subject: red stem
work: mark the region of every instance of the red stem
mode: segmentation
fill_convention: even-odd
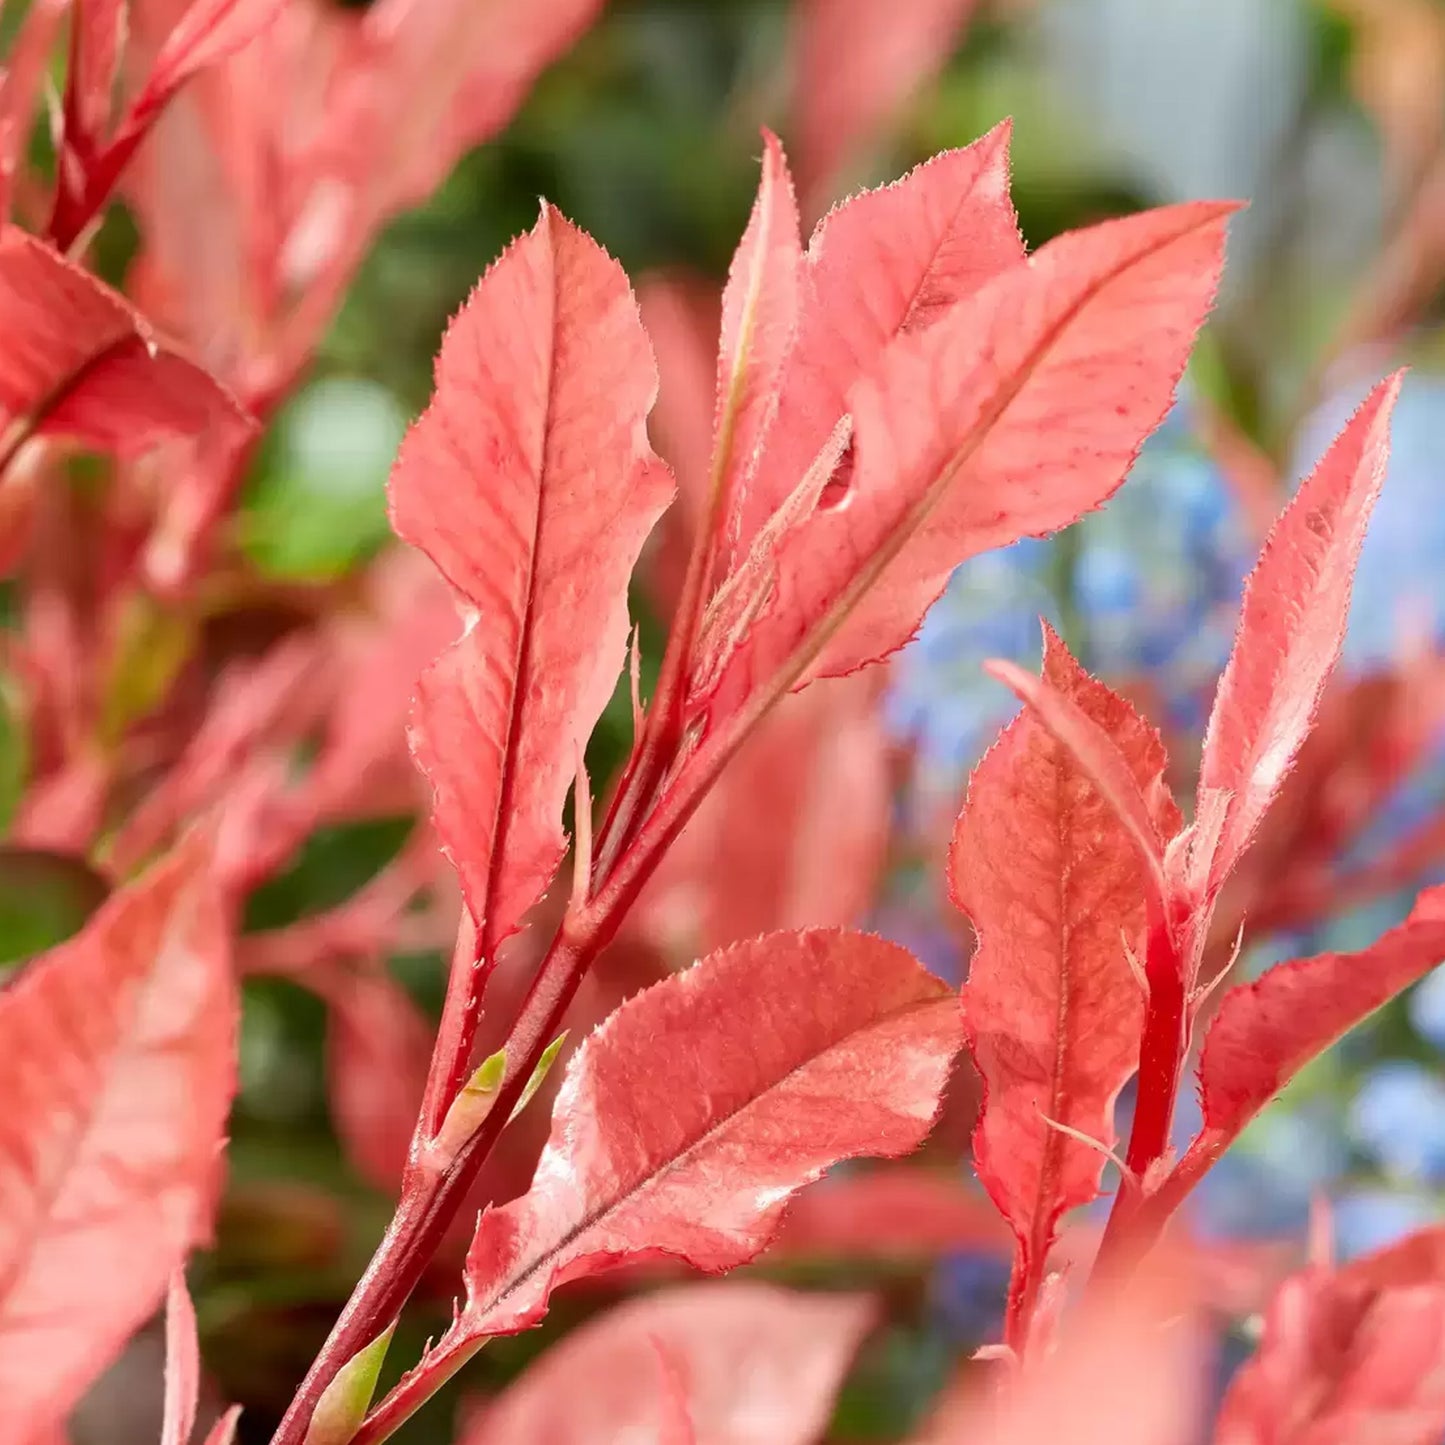
[[[1149,989],[1141,1046],[1136,1104],[1126,1163],[1138,1179],[1168,1150],[1174,1107],[1187,1044],[1186,984],[1181,958],[1168,924],[1160,920],[1151,926],[1146,947],[1145,971]]]
[[[478,932],[465,905],[449,971],[441,1019],[428,1071],[424,1094],[411,1145],[411,1159],[415,1159],[424,1145],[436,1135],[451,1103],[465,1083],[481,1007],[485,968],[478,951]]]
[[[1016,1248],[1009,1283],[1004,1325],[1004,1342],[1021,1361],[1025,1356],[1034,1311],[1041,1282],[1041,1261],[1030,1257],[1025,1264],[1020,1253]]]
[[[339,1370],[397,1316],[443,1239],[509,1117],[547,1043],[554,1037],[587,966],[609,939],[608,920],[599,918],[587,937],[570,939],[559,932],[541,965],[507,1038],[508,1070],[494,1108],[445,1173],[435,1176],[416,1166],[408,1168],[397,1210],[381,1243],[301,1385],[274,1436],[272,1445],[301,1445],[316,1404]]]
[[[1140,1188],[1169,1149],[1174,1107],[1187,1052],[1190,1019],[1185,959],[1177,944],[1178,930],[1163,919],[1151,923],[1146,948],[1145,972],[1149,989],[1141,1046],[1135,1110],[1126,1161],[1129,1177],[1122,1181],[1107,1222],[1094,1269],[1096,1278],[1110,1270],[1127,1248],[1136,1248],[1136,1224],[1149,1199]]]
[[[506,1123],[543,1050],[560,1029],[563,1017],[587,968],[612,937],[665,850],[675,838],[724,766],[776,700],[786,692],[796,675],[784,671],[695,753],[687,770],[643,818],[633,840],[601,890],[584,909],[565,919],[542,963],[505,1042],[507,1069],[502,1089],[482,1125],[443,1175],[432,1175],[417,1166],[408,1168],[396,1214],[381,1244],[313,1364],[273,1438],[272,1445],[301,1445],[310,1416],[323,1391],[345,1363],[393,1321],[430,1261]],[[408,1383],[412,1409],[449,1378],[449,1356],[439,1359],[439,1374],[422,1367]]]

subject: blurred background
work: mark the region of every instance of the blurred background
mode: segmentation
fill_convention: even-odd
[[[941,893],[943,847],[972,763],[1014,709],[979,666],[990,655],[1036,665],[1044,615],[1088,666],[1135,699],[1166,732],[1184,793],[1246,574],[1273,514],[1373,380],[1409,362],[1388,480],[1360,568],[1345,662],[1310,749],[1220,928],[1224,952],[1246,923],[1245,971],[1296,953],[1361,945],[1402,916],[1418,883],[1445,877],[1445,327],[1445,5],[1416,0],[614,0],[535,84],[508,125],[377,235],[302,381],[276,409],[221,538],[230,600],[207,615],[207,657],[249,666],[320,615],[345,666],[335,705],[363,713],[429,650],[412,640],[389,654],[368,628],[415,585],[388,540],[383,486],[400,435],[426,400],[438,337],[476,278],[547,197],[615,254],[638,285],[664,373],[654,443],[682,470],[706,447],[718,291],[755,191],[761,123],[788,146],[809,226],[835,200],[1013,118],[1014,196],[1027,242],[1155,203],[1241,196],[1223,292],[1174,411],[1112,503],[1065,534],[967,563],[912,645],[886,669],[779,717],[649,894],[579,1019],[699,948],[779,924],[853,920],[897,937],[950,979],[962,977],[971,938]],[[420,797],[393,756],[383,785],[328,815],[246,891],[244,927],[252,940],[231,1173],[217,1248],[197,1274],[198,1307],[215,1398],[243,1402],[242,1439],[263,1442],[385,1221],[456,905],[413,827]],[[1330,1199],[1342,1254],[1369,1248],[1440,1212],[1445,1174],[1445,974],[1438,974],[1312,1068],[1211,1175],[1195,1208],[1201,1234],[1253,1245],[1301,1239],[1313,1196]],[[878,1288],[889,1306],[843,1394],[831,1439],[897,1439],[919,1421],[967,1348],[994,1335],[1008,1266],[995,1235],[950,1192],[936,1219],[912,1193],[883,1210],[887,1248],[855,1248],[872,1227],[838,1218],[755,1268],[770,1277]],[[0,892],[0,954],[17,961],[72,930],[92,902],[88,872],[15,856]],[[77,1445],[153,1440],[147,1392],[159,1340],[140,1342],[81,1413]],[[564,1291],[544,1329],[490,1346],[464,1379],[484,1396],[613,1294]],[[657,663],[676,545],[664,527],[635,596],[647,668]],[[16,707],[0,714],[0,819],[23,817],[36,769]],[[925,1167],[965,1192],[970,1090],[965,1080]],[[445,1261],[391,1352],[403,1363],[447,1317],[456,1257]],[[118,205],[95,244],[98,269],[121,282],[137,254],[138,222]],[[620,696],[593,744],[592,777],[607,778],[630,742],[630,711]],[[540,1105],[490,1187],[521,1187],[546,1122]],[[445,1440],[451,1401],[418,1419],[403,1441]],[[151,698],[144,679],[112,690],[140,718]],[[1249,1338],[1248,1309],[1225,1335],[1225,1363]],[[792,832],[820,842],[803,859],[776,850]],[[151,634],[126,665],[138,676],[163,642]],[[392,711],[382,751],[400,752],[401,716]],[[21,595],[7,584],[4,621],[15,627]]]

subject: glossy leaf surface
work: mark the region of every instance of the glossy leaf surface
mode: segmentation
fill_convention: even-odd
[[[720,952],[629,1001],[583,1045],[568,1072],[554,1112],[552,1136],[526,1197],[484,1214],[466,1264],[469,1296],[460,1326],[468,1335],[519,1330],[542,1316],[552,1287],[624,1262],[671,1254],[712,1272],[744,1262],[769,1242],[790,1195],[837,1160],[862,1155],[899,1155],[917,1146],[931,1125],[961,1034],[955,997],[903,950],[876,938],[842,931],[772,934]]]

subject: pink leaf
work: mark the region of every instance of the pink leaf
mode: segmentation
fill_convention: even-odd
[[[663,617],[672,618],[680,600],[693,538],[704,522],[708,506],[710,460],[716,399],[717,352],[720,329],[720,295],[710,282],[680,277],[646,277],[637,288],[643,323],[657,355],[660,391],[649,418],[649,433],[658,452],[672,466],[679,492],[653,537],[645,561],[645,578],[656,609]]]
[[[147,119],[164,106],[180,87],[205,68],[218,64],[253,41],[277,16],[287,0],[192,0],[174,27],[167,36],[135,105],[135,113]]]
[[[225,1121],[235,1083],[236,995],[228,957],[228,931],[210,875],[210,845],[194,837],[141,879],[114,893],[81,933],[31,964],[0,998],[0,1094],[8,1103],[0,1124],[0,1388],[7,1422],[21,1433],[62,1416],[150,1311],[193,1242],[208,1236]]]
[[[1347,1445],[1367,1441],[1374,1445],[1436,1445],[1445,1429],[1445,1285],[1439,1267],[1438,1229],[1336,1270],[1313,1266],[1283,1283],[1268,1313],[1260,1348],[1233,1379],[1217,1424],[1214,1445]],[[1423,1258],[1416,1241],[1428,1241],[1434,1261]]]
[[[688,960],[733,941],[778,928],[858,923],[875,899],[886,857],[891,801],[888,761],[874,678],[839,680],[783,700],[729,765],[664,858],[629,916],[632,925],[675,956]]]
[[[636,291],[645,328],[656,352],[659,375],[659,395],[649,418],[649,429],[658,452],[669,462],[678,481],[679,495],[676,507],[688,511],[690,524],[695,526],[705,507],[712,424],[716,407],[717,348],[721,322],[719,293],[711,283],[684,277],[654,276],[640,280]]]
[[[465,1337],[517,1331],[542,1317],[551,1288],[619,1264],[672,1254],[711,1272],[745,1262],[772,1237],[789,1196],[837,1160],[864,1154],[895,1156],[915,1148],[931,1125],[960,1037],[956,1002],[951,993],[900,948],[870,936],[829,929],[767,936],[719,952],[629,1001],[588,1039],[571,1065],[554,1111],[552,1135],[527,1196],[484,1215],[467,1260],[468,1302],[459,1326]]]
[[[10,215],[16,173],[22,164],[35,119],[36,105],[60,24],[71,0],[34,0],[10,43],[4,70],[0,77],[0,223],[7,221]]]
[[[146,860],[182,823],[235,790],[237,775],[263,751],[296,741],[305,731],[324,699],[316,684],[327,679],[326,660],[313,636],[295,633],[274,645],[259,658],[232,663],[213,685],[209,707],[179,758],[131,813],[114,840],[113,855],[117,868],[130,871]]]
[[[1183,1445],[1197,1436],[1198,1349],[1187,1313],[1189,1301],[1177,1278],[1161,1271],[1125,1289],[1116,1289],[1064,1319],[1056,1348],[1003,1383],[994,1399],[966,1394],[952,1404],[949,1415],[934,1422],[926,1438],[929,1445],[1140,1445]]]
[[[7,344],[0,365],[0,459],[7,461],[26,438],[37,431],[73,437],[89,446],[132,458],[170,437],[210,437],[214,446],[238,446],[250,430],[251,423],[208,373],[157,341],[142,318],[120,297],[41,242],[13,227],[0,232],[0,313],[5,317]]]
[[[660,1423],[658,1433],[659,1445],[697,1445],[697,1436],[687,1398],[688,1387],[681,1361],[654,1336],[651,1342],[656,1350],[660,1371],[659,1410]]]
[[[603,0],[551,0],[545,5],[517,5],[508,0],[392,0],[354,31],[355,43],[342,51],[342,64],[332,96],[338,109],[331,128],[331,154],[345,153],[350,172],[370,202],[379,190],[386,198],[385,213],[419,202],[436,189],[463,155],[501,129],[517,109],[542,71],[575,42],[601,11]],[[397,126],[394,117],[405,106],[408,124]]]
[[[776,596],[734,659],[729,697],[747,695],[765,679],[843,674],[893,651],[908,639],[958,563],[979,552],[1057,529],[1103,501],[1119,485],[1143,439],[1163,417],[1213,293],[1220,265],[1227,204],[1197,203],[1145,213],[1061,237],[1023,264],[1008,269],[922,332],[898,338],[878,373],[851,392],[855,459],[842,495],[795,528],[780,547]]]
[[[308,3],[286,5],[258,39],[200,78],[159,121],[126,181],[145,241],[140,271],[145,296],[260,410],[272,407],[308,360],[378,229],[389,216],[431,194],[467,150],[483,142],[509,119],[542,69],[571,44],[601,8],[598,0],[557,0],[520,6],[509,0],[387,0],[360,10]],[[185,19],[183,0],[132,0],[135,26],[146,53],[154,54]]]
[[[775,415],[798,322],[803,274],[798,212],[786,161],[777,138],[765,130],[761,183],[751,217],[732,262],[723,295],[714,434],[713,485],[730,535],[737,535],[743,487],[756,464]]]
[[[657,1382],[657,1353],[671,1368],[698,1445],[805,1445],[821,1437],[831,1414],[833,1398],[874,1313],[869,1300],[857,1295],[808,1295],[767,1284],[740,1282],[690,1284],[634,1299],[567,1335],[478,1416],[462,1437],[461,1445],[510,1445],[527,1440],[556,1445],[598,1445],[605,1441],[657,1439],[667,1401]]]
[[[951,896],[973,923],[980,939],[962,995],[970,1049],[985,1086],[985,1102],[973,1139],[978,1176],[1018,1237],[1020,1257],[1014,1286],[1026,1319],[1062,1214],[1097,1197],[1106,1149],[1114,1147],[1114,1099],[1137,1066],[1145,997],[1124,952],[1137,945],[1145,923],[1146,876],[1129,832],[1091,777],[1032,711],[1023,712],[977,766],[954,834],[948,862]],[[1161,783],[1168,760],[1158,736],[1121,698],[1083,672],[1053,632],[1046,629],[1043,680],[1047,690],[1060,696],[1113,741],[1132,788],[1150,801],[1143,825],[1165,837],[1178,828],[1178,811]],[[1095,1148],[1056,1125],[1097,1142]]]
[[[1142,791],[1128,760],[1112,737],[1067,694],[1052,684],[1046,674],[1036,679],[1009,661],[993,659],[985,664],[985,671],[1010,688],[1029,707],[1110,808],[1135,848],[1153,904],[1162,912],[1164,905],[1164,845],[1169,839],[1160,835],[1154,809]],[[1045,650],[1057,639],[1045,623]],[[1151,780],[1156,792],[1164,786],[1161,775]],[[1178,827],[1177,811],[1169,813]]]
[[[110,129],[114,116],[117,82],[128,29],[128,5],[125,0],[76,0],[72,19],[71,66],[67,81],[65,122],[62,140],[67,148],[102,143]]]
[[[1248,581],[1234,649],[1220,682],[1206,736],[1200,774],[1200,812],[1211,794],[1226,800],[1221,830],[1214,846],[1197,860],[1198,887],[1215,891],[1243,854],[1285,778],[1313,722],[1320,695],[1338,657],[1347,621],[1353,576],[1369,517],[1385,475],[1390,415],[1402,381],[1399,373],[1376,387],[1280,516]]]
[[[413,751],[433,786],[435,823],[458,870],[488,959],[546,887],[566,848],[560,815],[581,748],[612,691],[627,646],[627,580],[644,539],[671,494],[667,473],[647,447],[643,426],[656,386],[651,356],[625,276],[599,247],[548,207],[532,232],[514,243],[486,275],[448,331],[438,361],[435,400],[404,442],[391,482],[392,517],[399,534],[425,550],[465,600],[475,625],[423,675],[413,719]]]
[[[161,1445],[188,1445],[194,1426],[200,1387],[200,1368],[195,1311],[187,1289],[183,1270],[178,1267],[172,1273],[167,1296],[164,1410]]]
[[[1198,1066],[1204,1123],[1181,1168],[1202,1168],[1213,1162],[1262,1107],[1305,1065],[1374,1011],[1445,959],[1445,920],[1437,912],[1445,890],[1439,887],[1422,894],[1409,918],[1367,948],[1352,954],[1328,953],[1274,965],[1255,982],[1232,989],[1224,999],[1206,1037]]]
[[[394,1193],[399,1187],[426,1078],[433,1031],[404,990],[382,971],[344,974],[327,993],[331,1003],[328,1049],[328,1087],[334,1127],[353,1164],[374,1187]]]
[[[757,469],[743,496],[733,560],[736,564],[800,480],[849,406],[849,395],[859,379],[875,373],[888,345],[900,334],[919,331],[999,273],[1023,262],[1024,250],[1008,193],[1008,122],[968,147],[938,154],[893,184],[851,198],[822,220],[809,243],[799,333],[784,374],[777,414]]]
[[[855,1258],[923,1258],[956,1251],[980,1252],[1005,1257],[1012,1239],[991,1202],[957,1175],[909,1165],[832,1175],[799,1197],[790,1210],[769,1257]]]
[[[204,1445],[234,1445],[241,1410],[241,1406],[231,1406],[215,1423],[205,1439]]]
[[[459,629],[453,593],[423,558],[407,549],[396,549],[373,564],[368,579],[373,598],[373,611],[363,618],[337,618],[330,629],[327,650],[337,663],[334,689],[319,752],[300,789],[302,810],[322,822],[363,812],[373,815],[385,808],[406,812],[417,791],[417,778],[405,745],[406,721],[419,674],[428,661],[457,637]],[[387,787],[394,772],[405,791]],[[366,707],[356,706],[358,695],[366,697]]]
[[[977,0],[912,0],[901,6],[888,0],[800,0],[795,7],[795,71],[793,105],[799,134],[806,193],[811,207],[822,204],[866,145],[947,61],[977,5]]]

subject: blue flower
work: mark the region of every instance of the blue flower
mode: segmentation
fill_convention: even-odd
[[[1005,1306],[1010,1270],[1010,1259],[1002,1253],[967,1252],[949,1256],[940,1262],[932,1277],[931,1301],[942,1328],[952,1338],[971,1343],[996,1337]]]
[[[1426,1197],[1378,1187],[1361,1187],[1343,1193],[1333,1201],[1332,1212],[1336,1250],[1340,1260],[1348,1260],[1392,1244],[1414,1231],[1438,1220],[1438,1206]]]
[[[970,764],[1016,707],[1007,691],[983,677],[980,664],[996,654],[1030,667],[1038,662],[1038,616],[1055,621],[1066,612],[1078,625],[1081,659],[1102,677],[1148,672],[1176,724],[1197,726],[1229,649],[1240,586],[1250,557],[1243,526],[1225,480],[1190,440],[1187,408],[1180,406],[1145,446],[1128,479],[1106,507],[1083,518],[1063,541],[1029,539],[970,560],[959,568],[917,637],[896,661],[887,715],[896,734],[916,743],[928,768],[957,774]]]
[[[1438,1047],[1445,1048],[1445,968],[1436,967],[1411,993],[1408,1005],[1410,1021],[1418,1034]]]
[[[1349,1108],[1348,1130],[1355,1141],[1390,1177],[1417,1182],[1437,1182],[1445,1177],[1445,1083],[1420,1064],[1404,1060],[1390,1060],[1378,1065],[1364,1078]]]

